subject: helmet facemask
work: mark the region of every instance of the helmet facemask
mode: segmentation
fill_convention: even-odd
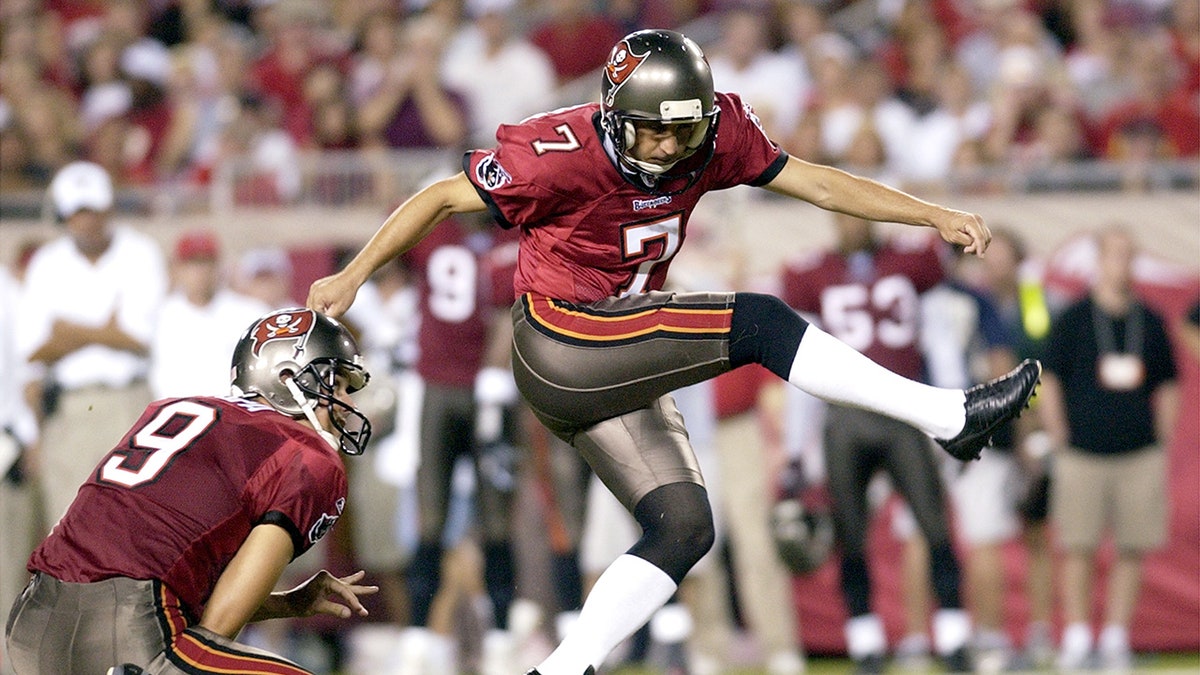
[[[361,455],[371,437],[371,424],[364,414],[336,397],[338,376],[347,378],[346,393],[353,393],[365,387],[369,376],[361,366],[329,358],[320,358],[312,361],[284,382],[305,416],[334,447],[349,455]],[[323,403],[327,407],[330,424],[337,433],[336,437],[321,425],[314,410]]]
[[[644,172],[656,177],[669,176],[671,169],[690,158],[710,140],[714,129],[718,110],[714,109],[707,117],[701,114],[696,116],[645,118],[632,114],[613,113],[613,125],[619,125],[623,143],[616,144],[616,151],[621,161],[631,168]],[[695,124],[689,137],[681,142],[686,151],[669,164],[656,164],[636,159],[630,153],[636,142],[637,126],[639,122],[656,124],[666,127],[684,124]],[[692,109],[699,109],[699,101],[694,99],[690,101],[663,101],[663,108],[682,107]]]

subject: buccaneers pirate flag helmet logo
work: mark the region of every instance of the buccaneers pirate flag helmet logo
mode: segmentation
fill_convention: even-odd
[[[607,106],[613,105],[617,92],[650,54],[649,50],[639,53],[635,53],[628,39],[624,39],[613,48],[604,70],[606,80],[608,84],[605,100]]]

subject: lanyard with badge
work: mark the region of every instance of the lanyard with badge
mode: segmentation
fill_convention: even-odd
[[[1114,320],[1103,313],[1097,305],[1093,304],[1092,311],[1094,328],[1098,349],[1097,378],[1103,388],[1113,391],[1130,391],[1141,386],[1145,379],[1145,366],[1142,358],[1143,330],[1143,319],[1141,311],[1136,304],[1132,306],[1125,321],[1124,351],[1118,351],[1115,342]]]

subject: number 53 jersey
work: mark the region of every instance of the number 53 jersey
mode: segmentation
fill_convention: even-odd
[[[706,192],[743,184],[766,185],[782,170],[788,156],[765,135],[751,109],[734,94],[717,94],[719,116],[713,158],[695,183],[678,194],[656,194],[635,187],[611,161],[598,125],[599,104],[591,103],[535,116],[515,125],[501,125],[497,132],[498,144],[494,149],[469,151],[464,159],[464,171],[502,227],[520,227],[521,239],[514,289],[518,295],[530,292],[575,303],[588,303],[609,297],[662,289],[671,260],[686,237],[686,224],[699,198]],[[679,164],[683,168],[703,155],[704,150]]]
[[[151,404],[119,444],[101,462],[49,536],[33,553],[27,567],[66,582],[87,583],[114,577],[162,580],[198,618],[219,577],[255,525],[278,524],[292,536],[295,557],[307,550],[330,529],[344,508],[347,490],[345,469],[338,454],[316,432],[269,407],[248,400],[201,397],[163,400]]]
[[[918,340],[920,329],[920,295],[942,281],[945,275],[941,257],[942,242],[922,234],[904,234],[883,242],[875,250],[850,253],[826,252],[789,263],[783,271],[781,298],[794,309],[817,316],[823,329],[889,370],[911,379],[924,379],[924,368]]]

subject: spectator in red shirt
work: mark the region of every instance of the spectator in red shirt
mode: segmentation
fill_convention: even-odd
[[[1200,93],[1200,4],[1190,0],[1175,0],[1172,9],[1170,29],[1173,50],[1176,57],[1184,67],[1183,89],[1194,96]]]
[[[311,70],[324,63],[335,63],[340,69],[342,58],[332,48],[322,45],[318,34],[316,17],[300,11],[284,12],[277,11],[270,14],[271,19],[280,22],[268,31],[268,50],[252,66],[250,72],[250,85],[266,98],[278,101],[282,112],[281,125],[298,144],[305,145],[311,138],[311,111],[304,94],[305,79]]]
[[[1108,159],[1131,159],[1129,132],[1136,129],[1156,128],[1163,141],[1156,144],[1153,156],[1147,159],[1170,157],[1194,157],[1200,154],[1200,116],[1194,94],[1190,96],[1175,76],[1177,72],[1166,40],[1149,38],[1135,42],[1131,49],[1133,93],[1115,106],[1102,118],[1099,126],[1100,152]]]
[[[560,84],[592,72],[604,64],[613,45],[619,41],[623,34],[622,28],[613,20],[591,12],[587,0],[555,0],[549,3],[549,18],[530,33],[530,41],[545,52],[553,63]]]
[[[47,183],[55,171],[77,157],[77,144],[80,139],[77,107],[69,92],[39,80],[34,62],[25,58],[6,58],[0,61],[0,80],[4,87],[0,94],[0,108],[6,108],[11,115],[7,124],[23,137],[27,151],[24,170],[30,177]]]
[[[72,64],[65,50],[61,24],[58,15],[44,10],[39,4],[31,3],[29,7],[11,7],[14,3],[5,3],[6,11],[0,24],[0,58],[8,59],[13,58],[26,59],[32,62],[41,79],[52,83],[58,87],[69,88],[72,82]]]
[[[358,111],[357,122],[364,144],[369,146],[386,145],[390,147],[456,147],[465,139],[467,132],[466,105],[462,97],[445,88],[440,76],[440,56],[449,34],[449,28],[443,19],[432,14],[415,17],[404,24],[401,44],[394,42],[394,20],[383,14],[375,16],[365,30],[363,41],[370,46],[372,58],[356,65],[353,83]]]
[[[174,105],[166,98],[166,86],[173,68],[169,53],[159,42],[146,41],[135,43],[123,51],[120,63],[121,76],[128,84],[130,95],[130,108],[127,114],[128,126],[124,147],[127,177],[135,183],[152,184],[158,180],[157,161],[162,144],[172,123]]]

